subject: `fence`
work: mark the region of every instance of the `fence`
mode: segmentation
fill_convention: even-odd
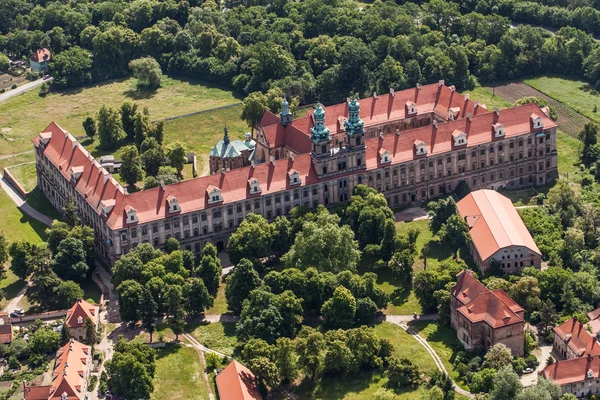
[[[21,185],[13,176],[8,169],[9,168],[4,168],[3,171],[4,178],[23,199],[27,199],[29,192],[25,190],[24,189]]]
[[[67,315],[68,309],[64,309],[62,310],[58,310],[40,313],[38,314],[24,315],[20,317],[11,318],[11,324],[18,324],[26,322],[34,321],[39,319],[41,320],[56,319],[64,317]]]
[[[237,102],[239,103],[235,103],[231,104],[204,110],[179,115],[162,119],[166,122],[178,119],[196,115],[214,111],[224,109],[235,107],[239,106],[243,104],[242,102]],[[150,123],[155,124],[160,120],[155,120]]]

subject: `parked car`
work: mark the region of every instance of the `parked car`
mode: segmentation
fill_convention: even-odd
[[[10,318],[19,318],[20,316],[20,315],[14,312],[11,312],[9,315]]]
[[[527,368],[523,370],[522,373],[525,374],[529,374],[534,372],[534,369],[532,368]]]
[[[13,312],[18,315],[24,315],[25,313],[23,309],[15,309]]]
[[[48,75],[44,75],[43,79],[46,80],[50,78],[52,76]]]

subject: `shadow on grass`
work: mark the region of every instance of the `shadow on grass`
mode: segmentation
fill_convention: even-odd
[[[55,219],[60,220],[60,215],[59,213],[52,204],[42,192],[36,186],[29,194],[26,201],[27,204],[37,211],[49,217],[54,220]]]
[[[46,229],[48,228],[46,225],[31,217],[19,209],[19,211],[21,214],[21,218],[19,219],[20,223],[25,224],[29,224],[42,241],[46,241],[47,239]]]
[[[451,327],[438,323],[436,324],[430,321],[411,321],[407,323],[409,327],[414,329],[417,333],[421,333],[425,328],[431,324],[435,325],[437,329],[425,338],[429,342],[442,344],[452,351],[449,361],[453,364],[458,353],[464,350],[457,337],[455,332]]]
[[[158,359],[164,358],[169,356],[178,352],[181,347],[181,345],[177,343],[166,343],[165,347],[163,348],[158,349],[157,358]]]
[[[6,300],[11,300],[16,297],[20,290],[25,286],[25,282],[20,279],[6,286],[3,290],[4,295]]]
[[[126,97],[135,100],[143,100],[152,98],[157,93],[157,89],[145,89],[131,88],[124,91],[123,94]]]
[[[338,376],[324,376],[320,379],[314,382],[307,379],[303,380],[301,384],[292,390],[297,394],[299,399],[311,398],[328,399],[332,400],[345,398],[349,393],[358,393],[367,389],[372,383],[377,382],[382,378],[381,373],[371,370],[369,371],[360,371],[354,374],[349,374],[342,379]]]

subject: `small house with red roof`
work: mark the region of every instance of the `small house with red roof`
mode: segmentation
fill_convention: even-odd
[[[4,344],[8,344],[12,342],[13,334],[13,329],[11,321],[9,314],[4,312],[0,312],[0,343]]]
[[[581,398],[594,394],[597,398],[600,394],[600,355],[596,355],[588,354],[587,356],[564,360],[559,360],[549,365],[538,373],[540,377],[550,380],[561,388],[563,394],[568,393]]]
[[[262,400],[263,398],[258,389],[258,381],[254,374],[247,368],[243,365],[234,360],[216,376],[216,385],[220,399],[235,400]]]
[[[38,386],[27,386],[24,382],[24,400],[79,400],[86,399],[88,389],[87,384],[92,363],[92,352],[90,347],[71,338],[70,342],[58,350],[56,354],[55,365],[52,375],[52,381],[50,385]]]
[[[463,270],[458,276],[457,284],[451,289],[451,325],[457,332],[458,338],[466,350],[474,350],[478,348],[488,348],[501,342],[511,349],[513,355],[521,357],[524,353],[524,310],[501,289],[491,290],[487,288],[473,276],[473,271]]]
[[[39,49],[34,53],[30,56],[30,67],[32,71],[45,72],[49,71],[49,63],[51,60],[51,52],[46,48]]]
[[[82,299],[77,299],[76,303],[67,311],[65,323],[69,328],[71,336],[83,342],[86,338],[86,320],[89,318],[97,329],[99,318],[99,307],[88,302]]]
[[[553,351],[562,357],[568,359],[582,357],[588,354],[596,355],[600,355],[600,343],[587,331],[586,326],[577,320],[577,317],[573,317],[562,324],[554,328],[554,334]]]
[[[525,267],[533,266],[539,269],[541,265],[541,253],[510,199],[493,190],[481,189],[470,193],[457,203],[457,211],[468,224],[471,237],[469,249],[478,268],[485,275],[495,261],[504,273],[518,273]]]

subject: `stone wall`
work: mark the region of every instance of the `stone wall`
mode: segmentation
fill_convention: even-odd
[[[27,198],[29,194],[13,176],[10,172],[8,168],[4,168],[3,171],[4,178],[13,188],[23,199]]]

